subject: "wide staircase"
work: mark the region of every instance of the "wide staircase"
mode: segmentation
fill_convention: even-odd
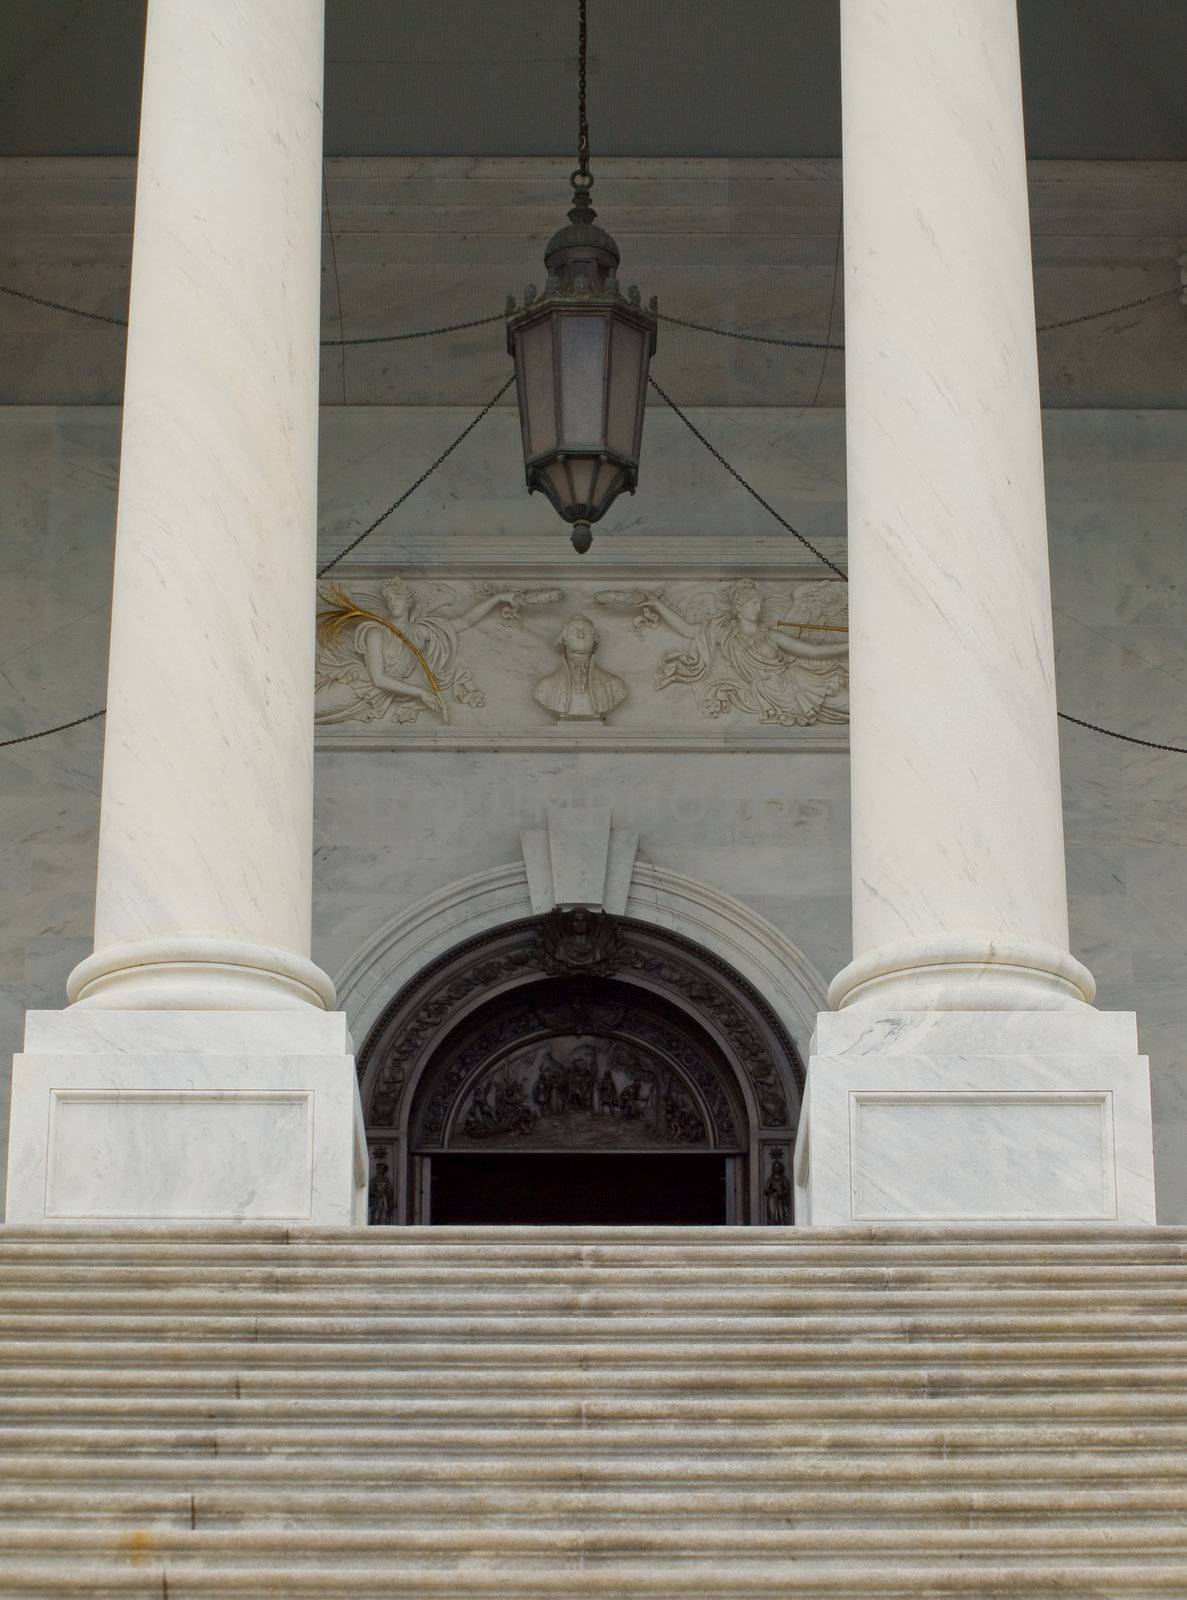
[[[136,1229],[0,1227],[0,1596],[34,1596],[497,1596],[848,1597],[1187,1597],[1187,1229],[876,1228],[841,1231],[528,1229],[324,1230],[269,1227]]]

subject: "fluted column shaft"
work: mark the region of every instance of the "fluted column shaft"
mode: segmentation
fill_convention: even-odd
[[[71,975],[70,997],[81,1004],[138,1008],[264,1009],[333,1004],[332,986],[311,962],[312,725],[324,0],[149,0],[136,205],[102,796],[94,953]]]
[[[1069,955],[1038,378],[1015,0],[842,0],[846,365],[852,720],[854,961],[833,984],[833,1005],[875,1004],[882,1010],[1039,1009],[1080,1005],[1094,993],[1091,975]]]

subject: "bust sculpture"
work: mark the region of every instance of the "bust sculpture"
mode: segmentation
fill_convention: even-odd
[[[627,698],[628,688],[622,679],[600,667],[594,658],[599,638],[592,621],[584,615],[574,614],[564,622],[555,645],[563,656],[562,665],[537,683],[533,691],[533,698],[561,721],[603,721]]]

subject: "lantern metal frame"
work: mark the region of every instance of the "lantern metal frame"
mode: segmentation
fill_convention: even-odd
[[[612,237],[596,223],[589,197],[589,175],[574,173],[575,194],[569,225],[553,236],[546,248],[547,285],[541,296],[529,285],[521,307],[510,297],[507,308],[507,347],[515,362],[527,488],[545,493],[559,515],[573,526],[573,546],[582,552],[590,547],[590,525],[599,519],[623,490],[634,493],[637,484],[650,357],[656,347],[657,301],[644,308],[636,286],[622,293],[617,276],[620,254]],[[601,391],[594,402],[587,393],[576,406],[567,365],[578,358],[590,364]],[[601,325],[602,339],[590,347],[568,330],[591,321]],[[568,408],[579,410],[584,430],[596,415],[596,437],[569,432]],[[545,324],[550,331],[545,345],[529,336]],[[626,337],[615,335],[618,328],[632,330]]]

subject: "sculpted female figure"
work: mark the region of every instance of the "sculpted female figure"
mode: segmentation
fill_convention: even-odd
[[[317,722],[325,725],[348,721],[369,721],[387,717],[401,723],[415,722],[424,709],[448,723],[447,692],[458,703],[480,707],[485,703],[468,670],[456,667],[458,636],[478,623],[497,605],[515,607],[518,596],[509,592],[486,596],[463,613],[451,616],[420,605],[412,586],[403,578],[393,578],[382,584],[383,614],[352,602],[340,588],[326,592],[330,605],[318,615],[319,645],[316,684],[318,692]]]
[[[691,685],[703,715],[714,718],[734,710],[758,716],[760,721],[788,726],[847,721],[847,674],[843,644],[806,642],[780,622],[767,618],[762,594],[753,579],[742,579],[730,586],[727,605],[700,622],[695,622],[656,595],[639,599],[642,620],[660,620],[689,643],[685,648],[666,653],[657,669],[656,684],[661,689],[677,682]]]

